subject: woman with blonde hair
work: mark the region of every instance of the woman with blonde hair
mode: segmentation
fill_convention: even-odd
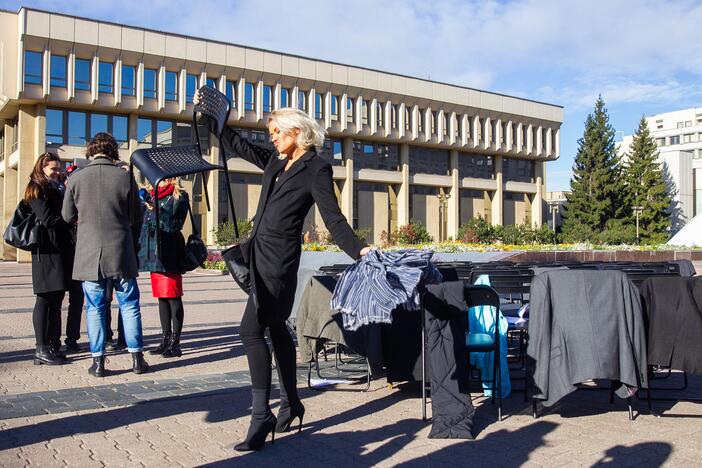
[[[144,198],[146,206],[139,243],[139,271],[150,272],[153,297],[158,299],[160,320],[163,334],[159,346],[149,353],[169,357],[181,357],[180,339],[184,318],[182,276],[184,270],[182,262],[185,243],[182,231],[184,223],[189,211],[189,196],[180,187],[176,178],[162,180],[156,191],[152,186],[147,185]],[[159,202],[160,255],[156,256],[157,228],[153,205]]]
[[[367,253],[370,248],[357,238],[339,208],[333,187],[332,170],[330,164],[317,155],[316,148],[322,146],[325,132],[316,121],[298,109],[284,108],[273,111],[268,119],[268,133],[276,151],[246,141],[233,129],[226,127],[222,138],[225,153],[239,156],[263,170],[261,194],[250,239],[241,246],[244,257],[250,266],[252,289],[241,322],[239,332],[246,353],[252,381],[252,417],[246,439],[234,447],[237,451],[248,451],[262,448],[269,433],[288,431],[293,421],[298,418],[300,431],[305,410],[298,396],[296,385],[296,355],[294,343],[285,322],[291,314],[301,254],[301,242],[304,219],[314,203],[318,206],[326,227],[342,250],[355,259]],[[277,419],[272,413],[269,406],[271,383],[271,355],[263,336],[268,329],[277,365],[280,385],[280,408]],[[203,116],[202,121],[214,129],[215,121]],[[199,94],[195,94],[195,102],[199,102]]]
[[[61,216],[64,189],[60,179],[61,175],[61,160],[56,154],[47,152],[39,156],[30,175],[30,179],[21,201],[29,206],[34,213],[41,230],[40,243],[31,253],[33,290],[36,296],[36,300],[33,312],[33,320],[36,342],[34,365],[45,364],[52,365],[63,364],[66,360],[66,356],[60,352],[61,320],[61,304],[70,285],[74,251],[70,227]]]

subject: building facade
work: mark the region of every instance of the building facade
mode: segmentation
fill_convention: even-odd
[[[378,242],[381,236],[414,219],[423,223],[436,241],[456,236],[460,223],[481,214],[494,224],[541,224],[545,179],[544,162],[558,158],[563,109],[559,106],[389,73],[230,44],[24,8],[16,12],[0,11],[0,136],[3,226],[10,218],[38,155],[47,149],[56,151],[67,162],[83,156],[86,143],[97,131],[110,131],[119,141],[124,161],[138,148],[191,142],[192,98],[198,86],[211,85],[226,94],[233,103],[229,124],[251,139],[268,145],[266,129],[267,115],[274,109],[287,106],[298,107],[319,121],[329,135],[319,153],[331,163],[339,206],[355,228],[367,230],[369,242]],[[209,244],[213,244],[212,228],[229,217],[223,173],[206,179],[212,209],[206,210],[200,185],[185,179],[186,190],[193,192],[195,216]],[[228,161],[238,218],[252,218],[261,186],[261,171],[237,157]],[[217,163],[221,155],[216,140],[205,138],[206,158]],[[308,216],[306,229],[325,230],[315,207]],[[3,245],[4,258],[27,258],[25,253]]]
[[[674,201],[673,212],[673,226],[676,230],[702,211],[702,108],[691,108],[683,110],[664,113],[646,118],[649,129],[658,146],[659,154],[659,162],[663,165],[664,175],[672,188]],[[633,141],[633,135],[625,135],[619,147],[619,154],[623,155],[627,153]]]

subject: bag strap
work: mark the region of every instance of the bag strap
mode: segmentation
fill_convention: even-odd
[[[197,236],[199,237],[199,232],[195,224],[190,201],[189,196],[188,199],[187,205],[188,209],[188,213],[191,221],[192,229],[192,233]]]

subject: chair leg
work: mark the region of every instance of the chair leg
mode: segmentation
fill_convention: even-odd
[[[633,415],[633,411],[631,397],[629,397],[628,399],[627,397],[628,412],[629,420],[632,421],[634,420]]]
[[[533,419],[537,419],[537,405],[536,398],[535,400],[532,396],[532,409]]]
[[[493,392],[494,395],[495,391],[498,392],[498,421],[502,421],[502,406],[501,383],[501,366],[498,359],[497,372],[497,387]]]

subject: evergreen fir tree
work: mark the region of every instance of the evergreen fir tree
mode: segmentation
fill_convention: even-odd
[[[619,172],[620,166],[614,142],[615,132],[609,121],[609,117],[603,100],[600,95],[595,103],[594,112],[587,116],[583,136],[578,142],[578,149],[575,159],[571,181],[571,193],[566,196],[568,202],[565,209],[563,232],[566,239],[573,241],[591,240],[607,226],[607,221],[623,216],[621,198],[623,185]]]
[[[662,170],[657,160],[659,153],[654,139],[649,130],[646,119],[642,117],[633,138],[633,142],[626,156],[623,173],[626,186],[625,199],[623,205],[626,209],[629,221],[635,225],[634,206],[641,206],[642,210],[639,220],[641,239],[651,241],[664,241],[670,226],[670,219],[668,211],[671,202],[671,198],[663,176]]]

